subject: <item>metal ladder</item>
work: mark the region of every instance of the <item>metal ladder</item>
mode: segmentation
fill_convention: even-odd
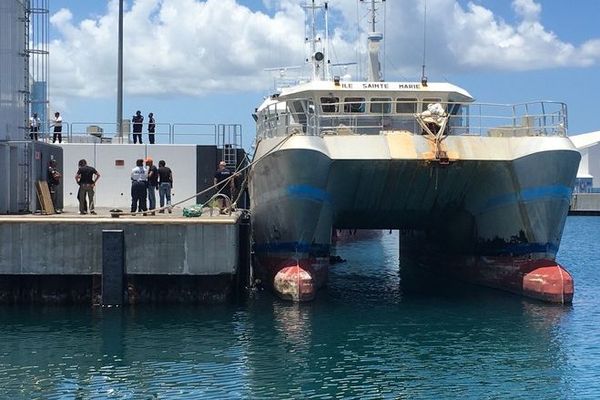
[[[23,131],[25,140],[29,138],[29,111],[31,103],[30,82],[30,57],[31,53],[30,44],[30,36],[31,6],[28,1],[24,6],[24,16],[22,20],[24,27],[24,44],[22,56],[25,60],[24,65],[24,87],[22,91],[24,103]],[[29,212],[31,207],[31,194],[33,189],[33,185],[31,181],[32,169],[31,157],[32,157],[31,151],[32,143],[22,143],[23,150],[20,155],[21,159],[18,164],[22,171],[22,201],[17,203],[19,211]]]
[[[242,139],[242,128],[241,124],[220,124],[217,126],[218,132],[217,138],[218,138],[217,148],[221,149],[222,159],[226,164],[229,169],[234,170],[237,168],[238,162],[237,155],[238,151],[241,147]]]

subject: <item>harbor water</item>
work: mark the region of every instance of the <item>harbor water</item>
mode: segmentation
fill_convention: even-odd
[[[465,285],[454,285],[422,292],[405,291],[399,279],[398,232],[374,239],[338,245],[336,253],[348,261],[332,267],[329,284],[311,304],[292,304],[280,301],[267,292],[257,292],[246,303],[215,306],[137,306],[120,309],[103,309],[84,306],[3,306],[0,311],[0,399],[78,399],[297,398],[416,399],[439,398],[543,398],[572,399],[600,397],[600,295],[600,250],[598,243],[600,217],[568,217],[558,260],[574,275],[576,290],[572,306],[549,305],[502,292]]]

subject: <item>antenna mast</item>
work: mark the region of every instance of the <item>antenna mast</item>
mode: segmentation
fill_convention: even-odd
[[[371,30],[368,34],[368,44],[369,60],[368,65],[369,69],[368,80],[378,82],[384,80],[381,72],[381,65],[379,60],[380,44],[383,38],[383,34],[380,32],[376,32],[377,12],[376,3],[385,3],[385,0],[370,0],[371,5],[370,9],[371,17],[370,15]]]
[[[421,83],[423,86],[427,86],[427,77],[425,73],[426,63],[426,43],[427,21],[427,0],[425,0],[424,3],[424,12],[423,35],[423,59],[422,68]]]
[[[328,6],[326,1],[324,4],[316,4],[316,0],[311,0],[310,4],[306,4],[302,7],[310,11],[310,21],[306,21],[310,24],[310,37],[305,38],[306,42],[310,42],[310,58],[305,59],[312,64],[312,80],[316,80],[325,79],[327,70],[323,65],[325,58],[325,47],[319,37],[317,37],[316,20],[316,10],[323,8],[325,16],[325,36],[328,40],[328,18],[327,20]],[[317,44],[321,45],[317,49]]]

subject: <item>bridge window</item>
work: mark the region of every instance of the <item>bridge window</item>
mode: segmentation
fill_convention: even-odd
[[[321,97],[320,102],[321,100],[321,104],[322,112],[325,113],[335,113],[339,111],[339,98],[337,97]]]
[[[417,109],[417,99],[415,98],[398,98],[397,100],[396,109],[396,113],[401,114],[415,114]]]
[[[347,113],[364,113],[365,111],[365,98],[355,97],[349,97],[344,99],[344,112]]]
[[[372,98],[371,101],[370,108],[370,112],[372,113],[383,114],[387,114],[391,113],[391,98]]]
[[[463,108],[462,104],[449,102],[451,103],[448,104],[448,113],[452,115],[458,115],[462,114]]]

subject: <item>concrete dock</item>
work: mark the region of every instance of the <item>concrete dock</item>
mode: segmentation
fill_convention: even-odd
[[[103,241],[103,232],[122,232],[123,244],[123,289],[123,304],[146,302],[222,302],[234,296],[239,285],[246,283],[239,273],[247,275],[250,254],[248,219],[241,210],[228,215],[222,215],[207,208],[200,217],[192,218],[183,217],[180,209],[175,209],[172,214],[141,215],[113,218],[108,209],[96,209],[97,215],[80,215],[74,210],[52,215],[12,215],[0,216],[0,302],[47,302],[102,303],[103,277],[112,252]]]
[[[569,215],[600,215],[600,193],[573,193],[569,210]]]

